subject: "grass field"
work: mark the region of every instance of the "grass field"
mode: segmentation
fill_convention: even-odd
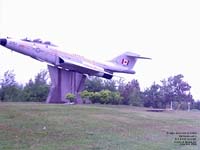
[[[178,150],[200,150],[200,111],[195,111],[187,112],[181,111],[167,112],[148,112],[145,108],[141,108],[125,106],[88,105],[51,105],[35,103],[0,103],[0,150]],[[184,141],[189,142],[192,142],[197,145],[182,145]],[[184,135],[188,139],[176,139]]]

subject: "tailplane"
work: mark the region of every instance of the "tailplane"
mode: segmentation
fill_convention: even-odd
[[[150,59],[152,58],[142,57],[139,55],[135,53],[130,52],[126,52],[116,57],[109,62],[111,62],[115,64],[124,68],[124,67],[128,70],[132,70],[138,58],[139,59]]]

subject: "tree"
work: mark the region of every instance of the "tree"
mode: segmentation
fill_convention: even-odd
[[[172,77],[170,77],[166,80],[162,80],[161,83],[162,83],[162,87],[161,89],[164,100],[166,104],[168,103],[175,102],[179,105],[176,106],[178,110],[181,106],[181,104],[182,104],[194,101],[190,93],[190,89],[191,87],[187,82],[183,81],[184,76],[181,74],[179,74]]]
[[[47,84],[47,81],[49,77],[48,75],[48,71],[46,70],[41,70],[35,77],[35,84],[39,85],[43,85]]]
[[[116,86],[116,82],[117,81],[113,80],[104,79],[103,86],[104,90],[108,90],[114,92],[116,92],[117,91]]]
[[[31,78],[29,81],[25,86],[24,89],[24,101],[28,101],[41,102],[45,101],[48,95],[49,89],[49,85],[47,84],[48,76],[47,76],[48,74],[46,70],[42,70],[42,71],[38,73],[35,77],[34,82]]]
[[[155,108],[166,108],[166,106],[172,104],[173,101],[173,106],[174,106],[179,109],[179,108],[183,109],[187,109],[188,103],[188,102],[192,103],[194,101],[191,94],[190,93],[190,89],[191,87],[187,82],[183,81],[183,75],[179,74],[178,75],[171,77],[170,76],[167,80],[165,79],[161,80],[161,85],[157,84],[154,82],[152,86],[149,88],[148,88],[142,93],[144,101],[144,105],[145,107],[149,107],[151,106]]]
[[[160,93],[160,88],[161,88],[159,84],[157,84],[154,82],[151,86],[151,87],[146,89],[143,93],[144,105],[146,107],[161,108],[163,108],[163,104],[161,92]]]
[[[126,84],[124,80],[125,79],[121,79],[121,78],[116,82],[117,86],[118,84],[117,89],[119,92],[120,93],[122,94],[124,92]]]
[[[85,90],[89,91],[90,92],[98,92],[102,90],[104,90],[115,91],[113,92],[117,91],[117,84],[116,86],[117,81],[114,80],[102,79],[98,77],[90,77],[90,78],[86,80],[85,85]]]
[[[200,100],[197,101],[193,103],[195,104],[192,105],[194,105],[193,108],[196,109],[200,110]]]
[[[138,81],[133,79],[132,81],[126,84],[126,86],[122,81],[122,85],[119,85],[118,89],[120,93],[120,94],[123,98],[122,100],[122,104],[128,105],[133,104],[134,104],[134,100],[138,101],[138,103],[141,103],[140,94],[140,88],[139,83]],[[135,99],[136,97],[137,99],[137,100]]]
[[[90,77],[88,80],[87,78],[85,83],[84,87],[85,85],[85,90],[89,91],[90,92],[98,92],[102,90],[103,88],[104,90],[103,80],[101,78],[97,77]]]
[[[129,104],[133,106],[143,106],[143,101],[141,97],[141,92],[137,90],[134,90],[129,96]]]
[[[1,80],[0,85],[1,89],[0,87],[0,100],[3,101],[20,101],[21,99],[21,95],[23,88],[22,86],[18,85],[16,81],[15,80],[15,75],[13,70],[9,70],[4,73],[4,78]]]
[[[121,96],[119,92],[111,92],[109,103],[115,105],[121,104],[122,97]]]

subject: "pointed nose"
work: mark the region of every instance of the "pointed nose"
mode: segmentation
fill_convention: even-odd
[[[5,46],[6,46],[7,42],[7,39],[2,38],[1,40],[0,38],[0,45]]]

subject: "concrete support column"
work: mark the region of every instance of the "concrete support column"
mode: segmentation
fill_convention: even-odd
[[[68,93],[73,93],[77,98],[77,103],[82,103],[82,102],[78,93],[82,91],[84,86],[84,81],[85,83],[86,76],[76,72],[67,71],[67,70],[60,69],[56,67],[48,65],[48,68],[51,80],[51,85],[52,83],[48,97],[46,101],[48,103],[63,103],[67,102],[65,98],[65,95]]]

